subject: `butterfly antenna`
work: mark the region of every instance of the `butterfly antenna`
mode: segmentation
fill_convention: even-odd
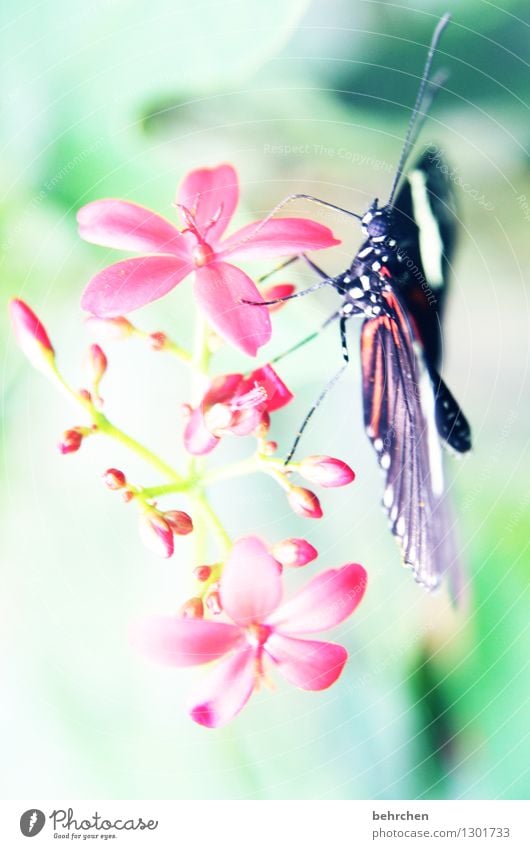
[[[440,75],[431,81],[428,81],[435,52],[441,37],[451,17],[450,13],[446,13],[439,21],[434,31],[413,110],[409,123],[405,139],[387,205],[392,205],[393,199],[407,160],[410,153],[418,132],[417,124],[420,117],[425,117],[425,113],[430,105],[435,94],[444,80]]]

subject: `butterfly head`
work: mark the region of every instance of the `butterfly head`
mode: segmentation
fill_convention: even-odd
[[[389,229],[389,208],[385,206],[386,207],[378,208],[378,199],[375,199],[368,210],[363,216],[361,220],[361,225],[363,233],[371,239],[382,241],[387,234]]]

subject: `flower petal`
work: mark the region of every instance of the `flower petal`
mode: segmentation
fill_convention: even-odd
[[[283,407],[293,399],[293,395],[270,364],[262,367],[253,371],[247,379],[250,389],[256,382],[265,389],[267,395],[266,408],[268,412],[273,412]]]
[[[316,691],[326,689],[334,683],[340,675],[348,656],[346,649],[342,646],[332,643],[287,637],[276,633],[269,638],[266,644],[266,651],[276,663],[278,671],[293,685],[307,690]]]
[[[220,583],[220,590],[223,609],[236,623],[243,626],[262,622],[279,604],[282,592],[281,581],[278,564],[269,553],[263,543],[255,537],[246,537],[236,541],[224,568]]]
[[[328,227],[312,220],[301,218],[279,218],[255,222],[242,228],[230,236],[220,245],[217,253],[219,257],[246,257],[277,256],[285,254],[295,254],[305,251],[318,250],[340,244]]]
[[[235,653],[216,664],[200,681],[189,700],[191,705],[190,712],[191,718],[199,724],[209,728],[218,727],[225,724],[235,717],[245,705],[253,692],[255,681],[254,665],[255,661],[255,653],[253,649],[249,648]]]
[[[203,455],[209,453],[215,448],[219,441],[219,437],[212,434],[205,424],[202,411],[200,408],[192,411],[189,419],[186,425],[183,438],[186,451],[193,455]]]
[[[130,202],[114,199],[105,199],[87,204],[78,211],[77,218],[81,237],[89,242],[108,247],[144,253],[174,253],[184,258],[188,257],[187,242],[176,227],[164,218],[144,207]]]
[[[223,234],[234,212],[238,202],[239,194],[237,173],[233,167],[225,164],[211,169],[205,168],[192,171],[185,179],[179,189],[177,203],[187,208],[193,215],[195,222],[209,244],[214,245]],[[216,222],[208,226],[212,220]]]
[[[205,394],[201,403],[201,407],[206,410],[216,404],[223,404],[232,400],[239,388],[243,380],[243,375],[239,373],[231,373],[217,376],[213,378],[210,385]]]
[[[261,302],[262,298],[253,281],[241,270],[229,264],[216,262],[204,266],[196,270],[195,294],[197,301],[218,333],[243,352],[255,357],[259,347],[267,343],[271,335],[271,323],[267,308],[240,303],[244,300]]]
[[[139,623],[132,634],[132,641],[135,647],[162,663],[180,667],[203,664],[218,658],[237,647],[243,638],[240,629],[231,624],[206,620],[197,618],[168,617],[152,617]]]
[[[300,634],[317,632],[333,627],[346,619],[355,609],[360,602],[365,592],[367,576],[363,567],[357,564],[350,564],[341,568],[327,570],[314,578],[290,600],[283,604],[266,622],[287,634]]]
[[[113,264],[97,274],[90,281],[82,294],[81,307],[99,317],[119,316],[128,313],[162,297],[174,288],[191,270],[190,262],[174,256],[163,255],[140,257],[126,260]]]

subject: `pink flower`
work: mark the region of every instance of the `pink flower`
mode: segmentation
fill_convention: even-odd
[[[143,623],[134,636],[135,644],[160,662],[179,667],[192,666],[220,659],[200,683],[191,700],[190,716],[198,723],[207,727],[216,727],[226,724],[244,707],[252,693],[265,678],[267,664],[276,669],[290,683],[299,688],[315,691],[325,689],[337,681],[347,659],[346,649],[338,644],[300,638],[338,625],[353,612],[361,600],[366,587],[366,572],[360,565],[352,564],[323,572],[312,580],[290,600],[281,604],[282,582],[277,563],[260,540],[249,536],[235,543],[220,580],[220,592],[223,611],[232,622],[176,617],[155,618]]]
[[[194,170],[186,177],[178,193],[177,206],[183,226],[182,230],[152,211],[127,201],[107,199],[88,204],[78,212],[79,234],[88,241],[108,247],[141,252],[148,255],[119,262],[94,275],[83,294],[82,307],[97,316],[110,317],[128,313],[167,294],[191,272],[195,272],[195,298],[218,333],[245,353],[254,356],[259,348],[270,339],[271,327],[268,310],[244,304],[242,300],[261,301],[262,297],[252,280],[241,270],[227,261],[242,257],[261,257],[285,255],[326,248],[339,243],[327,227],[307,219],[295,218],[272,219],[248,225],[221,241],[237,206],[239,190],[236,171],[229,164],[214,168]]]
[[[55,353],[45,328],[35,314],[23,300],[15,298],[10,301],[9,308],[11,319],[18,345],[31,363],[35,368],[45,373],[55,370]]]
[[[198,407],[192,410],[184,432],[184,442],[187,452],[197,455],[209,453],[216,446],[223,435],[230,433],[244,437],[254,432],[262,424],[268,425],[268,414],[284,406],[292,400],[292,394],[271,366],[267,365],[245,376],[239,373],[223,375],[214,379]]]

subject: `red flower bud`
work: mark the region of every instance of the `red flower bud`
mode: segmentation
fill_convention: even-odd
[[[108,363],[107,358],[100,346],[97,344],[92,344],[88,351],[85,363],[86,370],[90,383],[97,387],[106,371]]]
[[[166,345],[167,341],[167,335],[162,332],[154,332],[149,335],[149,340],[152,350],[157,351],[162,351]]]
[[[141,513],[139,521],[139,528],[140,536],[145,546],[153,552],[163,558],[168,558],[172,556],[174,549],[174,545],[173,530],[163,516],[155,511],[151,511],[146,513]]]
[[[175,510],[167,511],[163,514],[165,520],[175,535],[187,535],[193,531],[193,523],[191,518],[186,512]]]
[[[9,305],[11,319],[18,344],[32,365],[39,370],[45,373],[55,370],[55,353],[45,328],[32,310],[21,299],[13,299]]]
[[[86,320],[86,324],[89,329],[95,336],[103,341],[116,341],[124,339],[130,336],[134,331],[134,326],[124,317],[106,318],[100,318],[95,316],[91,316]]]
[[[180,616],[184,618],[202,618],[204,614],[204,607],[202,599],[198,597],[192,597],[181,606],[179,613]]]
[[[125,475],[122,471],[114,468],[111,468],[106,470],[102,477],[107,487],[112,490],[121,490],[127,483]]]
[[[280,298],[284,298],[291,295],[295,292],[296,288],[295,284],[283,283],[278,284],[265,288],[261,293],[265,301],[271,301]],[[268,309],[270,313],[277,312],[285,306],[285,302],[269,306]]]
[[[81,428],[73,428],[65,431],[59,444],[58,443],[58,448],[61,454],[66,455],[64,454],[74,453],[78,451],[84,438],[84,434]]]
[[[266,456],[272,456],[277,450],[279,444],[275,441],[268,441],[263,444],[262,451]]]
[[[305,458],[300,464],[298,471],[302,477],[311,482],[326,487],[338,487],[346,485],[352,482],[355,477],[354,471],[345,463],[338,459],[323,455],[316,455]]]
[[[292,486],[288,492],[288,500],[291,507],[295,513],[305,518],[322,518],[323,512],[320,503],[316,495],[311,490],[296,486]]]
[[[314,560],[318,555],[317,551],[307,540],[299,538],[290,538],[282,541],[277,544],[270,550],[273,557],[285,566],[297,567],[301,567]]]
[[[195,567],[194,574],[196,578],[199,582],[204,582],[208,580],[212,574],[212,570],[211,566],[205,565]]]

